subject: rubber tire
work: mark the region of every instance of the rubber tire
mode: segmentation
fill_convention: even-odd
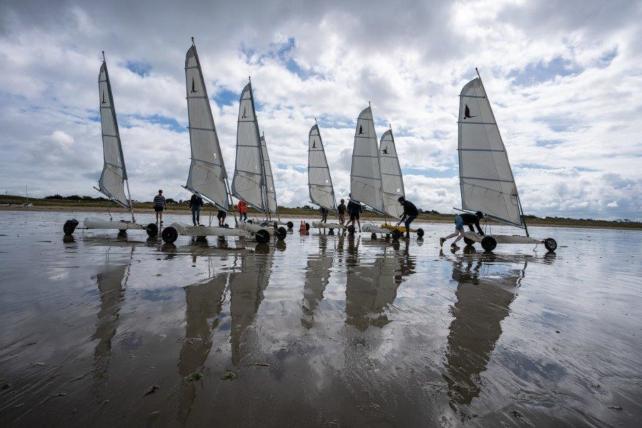
[[[146,227],[145,229],[147,233],[148,237],[152,238],[156,238],[158,235],[158,226],[154,223],[149,223]]]
[[[328,234],[330,235],[334,235],[334,229],[332,228],[330,228]]]
[[[491,236],[486,236],[482,239],[481,244],[483,249],[487,252],[491,252],[496,248],[497,244],[496,239]]]
[[[264,229],[260,229],[262,230],[257,231],[255,235],[255,237],[256,241],[260,244],[265,244],[269,242],[270,238],[269,232]]]
[[[176,229],[172,226],[168,226],[162,230],[161,236],[163,241],[168,244],[172,244],[176,241],[178,237],[178,233]]]
[[[371,235],[371,239],[376,240],[377,238],[376,232],[375,234],[374,231]]]
[[[290,230],[292,230],[294,225],[292,221],[288,221],[287,224],[287,228]]]
[[[79,223],[76,219],[70,219],[65,222],[63,226],[63,230],[65,235],[69,236],[73,234],[75,230]]]
[[[475,243],[476,242],[468,238],[464,237],[464,241],[467,247],[468,246],[473,246]]]
[[[419,238],[422,238],[424,235],[424,230],[422,228],[418,228],[416,232],[416,233]]]
[[[287,230],[283,227],[278,227],[275,232],[276,236],[278,240],[284,240],[287,236]]]
[[[394,241],[398,241],[403,235],[403,233],[396,229],[392,231],[392,238]]]
[[[557,242],[552,238],[548,238],[544,240],[544,245],[548,252],[554,253],[557,248]]]
[[[311,226],[310,225],[310,224],[306,222],[305,225],[306,232],[307,231],[309,231]]]

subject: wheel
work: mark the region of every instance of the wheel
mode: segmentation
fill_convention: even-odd
[[[154,223],[149,223],[146,227],[145,229],[147,233],[150,238],[154,238],[158,236],[158,226]]]
[[[334,229],[330,228],[328,234],[330,235],[334,235]]]
[[[127,229],[120,229],[117,235],[120,238],[126,238],[127,236]]]
[[[371,239],[376,240],[377,238],[377,237],[376,233],[372,233],[371,235]]]
[[[400,239],[403,235],[403,233],[396,229],[392,231],[392,237],[394,241],[396,241]]]
[[[418,237],[421,238],[424,236],[424,230],[422,228],[418,228],[416,232]]]
[[[353,225],[349,225],[351,226],[348,226],[348,231],[350,235],[354,235],[355,231],[355,229]]]
[[[178,233],[176,229],[172,226],[168,226],[162,230],[161,236],[164,242],[168,244],[172,244],[176,241],[178,237]]]
[[[473,246],[475,243],[476,242],[466,237],[464,237],[464,241],[467,247],[468,246]]]
[[[306,232],[307,231],[309,231],[311,226],[310,225],[310,224],[306,222],[305,225]]]
[[[72,235],[74,232],[79,223],[76,219],[72,219],[66,221],[63,226],[63,230],[65,235]]]
[[[482,239],[481,244],[483,248],[486,252],[490,252],[496,248],[497,244],[496,239],[491,236],[486,236]]]
[[[288,221],[287,224],[287,228],[290,230],[292,230],[294,225],[292,221]]]
[[[544,240],[544,245],[546,249],[550,252],[555,252],[555,251],[557,248],[557,242],[552,238],[548,238]]]
[[[278,240],[283,240],[286,238],[287,234],[287,232],[285,228],[283,227],[278,227],[276,230],[276,235]]]
[[[196,239],[197,242],[202,243],[207,243],[207,237],[205,236],[197,236]]]
[[[256,231],[255,237],[256,241],[260,244],[265,244],[269,242],[270,238],[269,232],[264,229],[262,229],[257,232]]]

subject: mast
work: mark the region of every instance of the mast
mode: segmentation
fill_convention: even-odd
[[[517,196],[518,205],[523,226],[527,237],[529,236],[528,228],[525,219],[520,197],[517,188],[513,173],[512,174],[512,168],[510,171],[515,188],[516,198]],[[494,123],[497,124],[497,122],[490,102],[481,77],[477,67],[474,67],[487,100],[492,118]],[[501,134],[499,134],[500,138],[501,140]],[[503,145],[503,139],[502,142]]]

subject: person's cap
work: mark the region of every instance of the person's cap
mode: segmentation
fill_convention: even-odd
[[[164,191],[161,189],[159,189],[159,193],[162,193]]]
[[[484,218],[484,214],[480,211],[478,211],[475,213],[478,218],[480,219]]]

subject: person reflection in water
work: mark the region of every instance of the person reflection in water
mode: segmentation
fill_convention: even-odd
[[[488,278],[482,277],[480,273],[483,266],[482,259],[476,261],[470,257],[465,263],[462,259],[453,263],[452,279],[457,282],[456,301],[451,310],[453,319],[449,327],[448,344],[446,354],[446,371],[444,377],[448,385],[448,395],[450,404],[453,409],[463,411],[458,406],[471,404],[472,400],[480,395],[482,384],[481,375],[486,369],[496,344],[502,333],[501,323],[509,314],[509,306],[516,296],[515,292],[523,276],[526,265],[521,269],[513,269],[498,278],[497,273],[487,272]],[[489,263],[488,268],[496,266]]]

